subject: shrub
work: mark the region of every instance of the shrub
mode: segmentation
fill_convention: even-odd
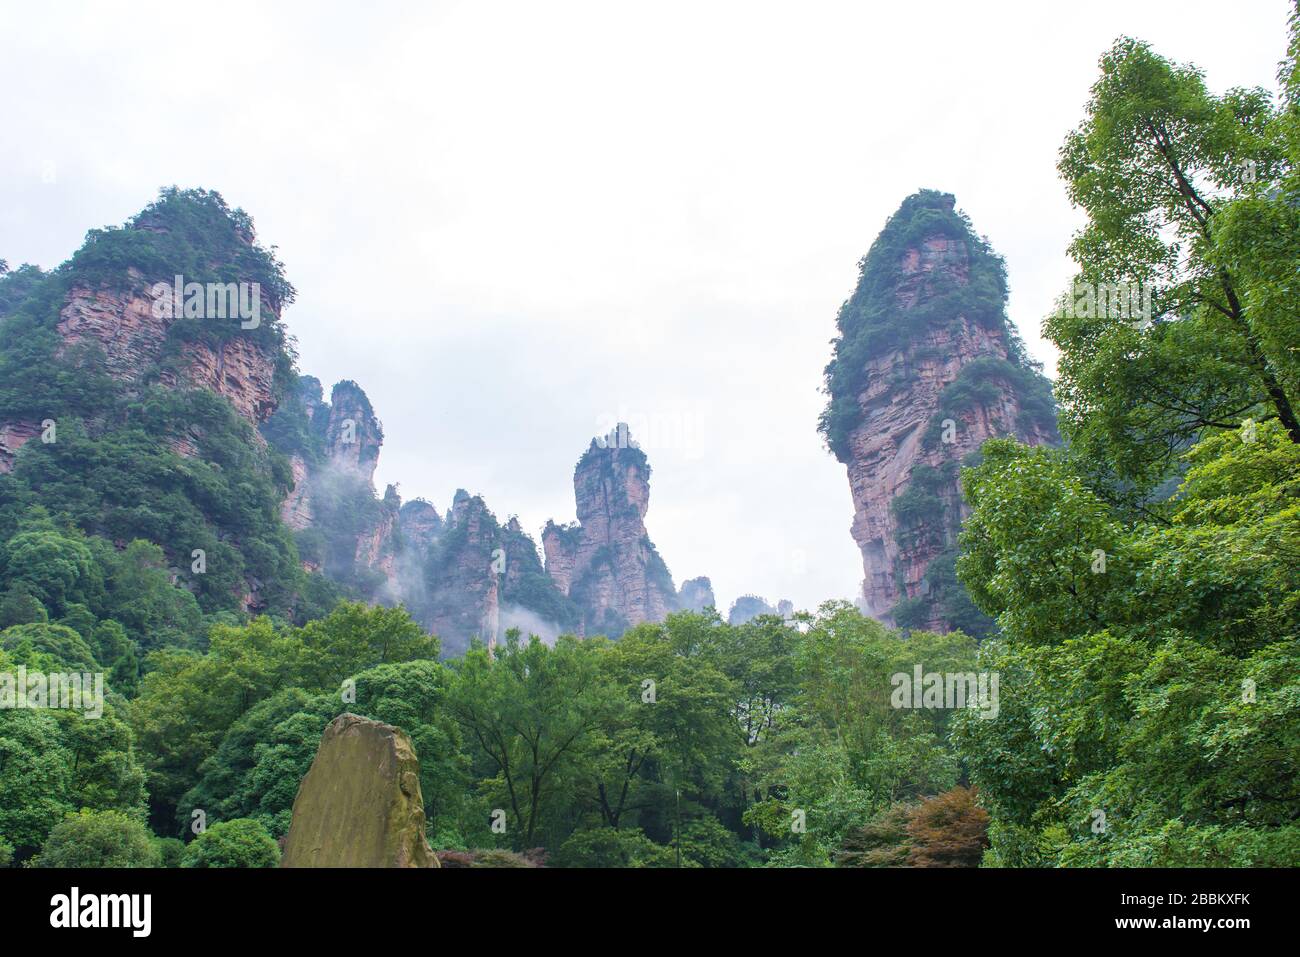
[[[151,833],[140,820],[120,811],[83,809],[78,813],[70,815],[52,829],[40,853],[32,862],[32,866],[43,868],[133,868],[158,866],[159,858]]]
[[[186,847],[181,864],[184,868],[265,868],[278,866],[281,856],[279,846],[261,822],[246,818],[216,823],[207,829]]]

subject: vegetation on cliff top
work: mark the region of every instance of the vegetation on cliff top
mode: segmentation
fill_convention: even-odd
[[[168,190],[124,228],[94,231],[68,263],[47,274],[28,266],[0,277],[0,423],[37,423],[42,433],[26,443],[11,474],[0,476],[0,628],[65,626],[82,637],[119,692],[131,693],[151,652],[162,647],[203,648],[212,623],[245,621],[247,603],[286,622],[320,616],[337,598],[329,583],[304,575],[293,539],[279,521],[279,507],[291,480],[285,457],[258,441],[253,428],[225,399],[205,390],[176,389],[159,383],[167,352],[156,366],[135,369],[129,382],[110,377],[102,348],[88,341],[65,349],[56,328],[65,298],[73,287],[129,293],[179,272],[188,277],[261,282],[271,305],[259,330],[232,330],[254,336],[278,370],[292,372],[293,356],[273,311],[293,296],[273,255],[256,244],[247,215],[228,208],[215,192]],[[190,335],[173,323],[166,335]],[[230,334],[213,322],[215,336]]]
[[[1005,264],[984,239],[976,234],[966,214],[956,211],[953,195],[926,189],[907,197],[888,221],[859,265],[859,280],[853,295],[842,305],[837,318],[838,336],[833,340],[834,354],[824,373],[828,403],[819,420],[819,430],[840,462],[849,461],[848,436],[862,419],[858,396],[868,385],[867,362],[895,349],[904,348],[930,329],[954,327],[961,319],[1004,334],[1010,355],[1003,368],[981,367],[980,378],[1010,378],[1009,386],[1028,397],[1037,417],[1044,398],[1050,408],[1050,387],[1027,359],[1020,338],[1004,314],[1007,291]],[[903,268],[904,254],[936,236],[958,242],[965,253],[953,266],[967,270],[967,282],[958,281],[944,268],[936,269],[922,281],[913,308],[901,308],[896,295],[907,276]]]

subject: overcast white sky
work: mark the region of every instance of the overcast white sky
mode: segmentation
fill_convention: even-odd
[[[367,390],[388,432],[377,478],[445,508],[457,486],[482,494],[501,520],[514,513],[535,536],[547,518],[573,520],[572,468],[593,434],[615,418],[657,420],[645,443],[654,470],[648,527],[676,580],[711,575],[722,607],[749,591],[805,607],[856,594],[863,569],[848,530],[852,512],[845,473],[814,431],[836,310],[855,285],[856,264],[901,198],[922,186],[949,191],[1008,262],[1012,316],[1036,356],[1051,363],[1038,323],[1072,273],[1064,249],[1078,221],[1055,174],[1056,149],[1079,118],[1102,51],[1122,32],[1148,40],[1165,56],[1201,65],[1212,87],[1272,85],[1285,40],[1286,0],[822,3],[70,3],[0,0],[0,258],[52,267],[68,257],[91,227],[123,222],[167,184],[213,188],[254,216],[262,241],[276,245],[300,297],[285,317],[300,346],[302,370],[330,383],[352,377]]]

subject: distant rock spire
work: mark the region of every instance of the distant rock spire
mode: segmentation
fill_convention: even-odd
[[[577,603],[581,616],[580,633],[618,636],[628,627],[646,621],[662,621],[678,604],[670,573],[649,538],[643,521],[648,509],[650,468],[645,453],[638,447],[625,422],[618,424],[609,434],[594,439],[576,466],[574,477],[577,524],[561,526],[549,521],[542,536],[547,572],[560,591]]]
[[[904,200],[863,260],[857,289],[840,311],[834,357],[826,372],[830,402],[820,425],[832,451],[846,465],[855,514],[851,530],[863,558],[863,610],[886,623],[942,631],[955,627],[948,611],[966,597],[950,572],[960,525],[967,512],[958,481],[962,460],[992,436],[1014,436],[1031,445],[1058,442],[1050,384],[1027,359],[1005,312],[1007,286],[1004,265],[955,207],[953,195],[924,189]]]

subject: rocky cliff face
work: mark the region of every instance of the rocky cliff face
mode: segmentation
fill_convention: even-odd
[[[0,423],[0,474],[7,474],[12,471],[17,454],[21,448],[34,438],[38,437],[42,431],[40,425],[33,421],[20,420],[12,422]]]
[[[792,602],[784,599],[779,601],[776,606],[770,605],[764,598],[754,595],[745,595],[738,598],[731,606],[727,620],[730,625],[740,625],[745,624],[761,615],[772,616],[778,616],[788,621],[794,615],[794,607]]]
[[[138,270],[130,269],[127,274],[133,285],[121,290],[96,290],[73,286],[59,314],[58,331],[65,347],[87,340],[94,341],[104,350],[108,372],[119,380],[133,380],[156,363],[161,354],[169,321],[153,316],[153,303],[143,276]]]
[[[207,341],[170,339],[169,330],[176,320],[165,314],[159,317],[145,277],[136,269],[127,270],[128,283],[122,287],[93,289],[74,285],[60,311],[57,328],[65,349],[81,342],[95,342],[104,352],[108,374],[122,381],[139,383],[155,372],[160,382],[174,387],[205,388],[226,398],[244,418],[256,425],[266,421],[276,408],[276,357],[259,342],[237,333]]]
[[[406,550],[426,561],[443,527],[443,522],[436,509],[432,504],[421,499],[415,499],[402,505],[399,514],[399,522]]]
[[[107,527],[124,534],[106,541],[121,548],[135,536],[158,542],[169,562],[180,565],[193,544],[155,530],[184,524],[218,543],[229,545],[241,562],[234,575],[175,581],[196,594],[204,611],[268,612],[287,617],[318,613],[339,594],[376,602],[402,602],[456,654],[477,637],[490,642],[512,627],[548,638],[563,632],[619,634],[632,623],[661,620],[678,605],[671,577],[645,531],[650,468],[623,425],[587,450],[575,472],[578,523],[547,528],[544,563],[536,543],[514,518],[500,526],[481,498],[461,492],[444,518],[427,502],[402,503],[395,485],[377,497],[373,484],[384,431],[364,391],[355,382],[339,382],[325,401],[320,381],[297,373],[291,343],[279,315],[295,294],[274,254],[256,241],[251,218],[210,191],[170,189],[121,228],[92,231],[81,249],[57,271],[0,268],[0,310],[7,381],[0,390],[0,477],[44,504],[43,470],[22,467],[28,456],[60,454],[37,443],[45,417],[75,419],[88,459],[102,450],[144,454],[138,439],[143,424],[151,440],[148,455],[180,455],[193,482],[179,483],[173,470],[149,470],[140,487],[169,520],[115,499],[113,470],[91,473],[85,490],[55,489],[94,534]],[[294,551],[271,517],[277,508],[306,571],[322,573],[340,587],[306,579],[293,564]],[[689,591],[689,607],[707,607],[715,601],[707,579],[699,579]],[[245,326],[245,289],[255,289],[259,320]],[[192,485],[191,509],[181,516],[177,485]],[[229,296],[238,289],[238,314],[228,312]],[[250,449],[244,422],[256,427]]]
[[[130,389],[156,382],[177,389],[206,389],[226,399],[241,416],[256,426],[266,421],[276,410],[278,351],[263,338],[242,335],[235,320],[213,320],[212,335],[198,337],[173,335],[175,320],[167,310],[158,310],[149,279],[138,269],[129,266],[110,284],[87,285],[73,282],[62,300],[55,328],[61,340],[53,355],[59,361],[80,346],[92,346],[103,353],[103,371]],[[30,420],[0,421],[0,474],[10,473],[18,449],[39,429]],[[190,459],[199,453],[193,437],[179,436],[170,441],[171,450]],[[266,323],[279,322],[278,306],[267,303]]]
[[[395,583],[397,572],[397,563],[400,540],[398,531],[401,502],[395,485],[389,484],[386,488],[373,522],[359,535],[354,560],[358,565],[376,571],[382,575],[386,583]],[[391,597],[400,598],[400,593],[394,592]],[[390,590],[397,586],[390,584]]]
[[[334,470],[356,476],[373,487],[373,479],[384,437],[382,427],[365,392],[354,382],[345,380],[334,385],[328,405],[314,413],[313,424],[319,421],[323,436],[326,460]]]
[[[632,443],[593,442],[575,468],[574,482],[578,521],[576,525],[562,526],[549,522],[542,535],[547,571],[555,585],[579,607],[581,634],[619,635],[629,626],[646,621],[661,621],[678,603],[669,571],[650,540],[643,522],[648,508],[650,468],[644,453]],[[626,425],[619,425],[618,433],[626,434]]]
[[[503,565],[498,524],[481,497],[458,490],[429,565],[427,611],[422,617],[425,623],[441,640],[444,654],[456,654],[464,651],[475,637],[489,644],[495,643],[499,630],[500,577]]]
[[[299,551],[308,570],[318,569],[362,599],[405,606],[417,621],[441,639],[444,655],[460,654],[477,638],[491,645],[509,626],[550,638],[577,625],[577,614],[544,572],[536,544],[512,518],[503,528],[482,499],[460,489],[444,519],[430,503],[419,499],[403,504],[395,486],[389,484],[382,498],[376,498],[373,480],[383,440],[383,429],[364,391],[354,382],[337,383],[326,402],[318,380],[301,376],[297,388],[264,430],[270,442],[288,456],[294,485],[282,503],[281,517],[298,534]]]
[[[123,226],[89,230],[84,244],[56,269],[47,272],[29,264],[0,275],[0,318],[5,334],[0,345],[0,473],[4,473],[4,498],[39,500],[61,526],[70,524],[118,549],[139,538],[160,547],[167,565],[188,570],[196,548],[206,555],[206,569],[172,578],[206,614],[246,611],[288,617],[314,605],[286,540],[272,519],[289,474],[254,431],[272,417],[294,363],[279,313],[294,293],[273,253],[257,242],[251,218],[209,191],[170,189]],[[162,640],[140,625],[131,637],[143,647]],[[45,443],[37,430],[48,419],[58,431]],[[179,310],[172,294],[178,281],[186,291]],[[113,468],[82,468],[91,461],[113,462]],[[186,640],[199,639],[198,625]]]
[[[269,355],[248,340],[235,338],[214,345],[188,342],[180,345],[181,371],[175,374],[163,372],[159,378],[166,384],[177,384],[194,388],[205,388],[226,398],[241,416],[256,425],[266,420],[275,411],[274,362]]]
[[[727,621],[731,625],[742,625],[761,615],[772,615],[776,613],[776,609],[767,603],[766,599],[753,595],[745,595],[736,599],[730,608]]]
[[[281,506],[281,520],[290,528],[296,531],[305,529],[314,522],[314,513],[308,493],[308,469],[306,461],[299,455],[292,455],[289,460],[293,485]]]
[[[320,382],[304,375],[264,432],[288,457],[293,485],[282,502],[280,517],[294,531],[315,533],[314,538],[299,540],[305,566],[311,569],[323,568],[332,578],[357,586],[363,594],[374,599],[399,600],[397,580],[401,540],[400,527],[401,502],[395,486],[388,487],[383,498],[377,500],[373,480],[383,440],[383,429],[364,391],[355,382],[343,381],[332,388],[329,402],[324,401]]]
[[[687,580],[682,584],[678,597],[678,607],[682,610],[701,612],[708,608],[716,608],[716,600],[710,579],[704,576]]]
[[[864,573],[862,597],[866,612],[887,623],[943,631],[958,627],[978,632],[985,624],[951,574],[958,532],[967,512],[958,481],[962,461],[993,436],[1014,436],[1031,445],[1058,441],[1049,384],[1029,361],[1005,314],[1006,284],[1002,263],[955,210],[953,196],[924,190],[905,201],[862,262],[858,289],[841,310],[835,358],[826,370],[831,401],[821,423],[831,448],[846,466],[855,514],[851,532],[862,554]]]

